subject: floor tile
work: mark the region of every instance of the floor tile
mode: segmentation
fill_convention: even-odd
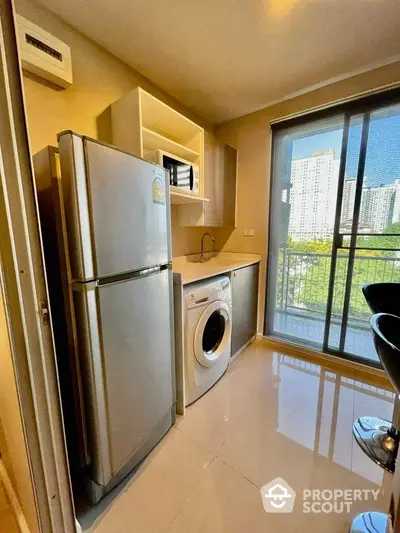
[[[200,480],[212,458],[212,454],[208,451],[176,429],[172,429],[167,437],[167,441],[148,463],[132,480],[124,493],[116,500],[95,529],[96,533],[156,533],[165,531],[187,499],[194,488]]]
[[[276,383],[277,377],[275,371],[276,366],[278,363],[278,358],[269,350],[269,357],[263,356],[266,348],[257,343],[248,347],[233,363],[229,368],[227,375],[230,376],[231,380],[239,388],[245,386],[264,391]]]
[[[151,455],[120,496],[112,504],[95,529],[95,533],[196,533],[321,532],[327,533],[346,532],[354,514],[368,510],[387,511],[393,478],[365,456],[353,439],[352,428],[355,417],[367,414],[390,418],[393,406],[393,395],[389,392],[346,377],[313,363],[271,350],[259,343],[254,343],[230,367],[225,376],[205,395],[192,405]],[[304,513],[304,491],[318,491],[316,498],[324,491],[352,490],[351,494],[363,494],[363,499],[357,499],[340,513]],[[266,513],[263,508],[260,488],[279,477],[284,479],[297,493],[293,513]],[[380,491],[375,502],[371,491]]]
[[[229,434],[234,424],[240,417],[245,415],[249,408],[247,404],[249,396],[253,393],[252,389],[244,385],[238,388],[236,382],[229,373],[222,378],[219,383],[195,403],[188,407],[185,416],[179,418],[177,422],[177,428],[198,442],[208,450],[215,454]]]
[[[248,413],[248,417],[239,421],[218,452],[217,456],[252,482],[260,487],[277,477],[282,477],[296,490],[300,489],[304,484],[310,480],[312,474],[313,454],[303,443],[309,440],[308,428],[298,424],[300,418],[300,412],[292,407],[286,407],[284,412],[277,418],[271,403],[269,406],[260,400],[259,405],[255,407],[253,411]],[[283,431],[289,427],[293,431],[300,444],[279,431],[280,427]]]
[[[289,529],[271,529],[272,524],[284,526],[285,520],[280,516],[271,517],[264,512],[261,501],[261,497],[259,489],[232,469],[216,458],[210,466],[201,482],[196,487],[185,506],[175,519],[167,533],[264,533],[268,531],[281,531],[285,533]]]

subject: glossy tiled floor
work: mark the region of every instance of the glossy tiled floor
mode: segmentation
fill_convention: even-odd
[[[178,420],[176,425],[95,523],[95,533],[264,533],[268,532],[299,533],[322,531],[326,533],[346,532],[352,516],[364,510],[387,510],[392,477],[375,465],[361,452],[352,437],[352,423],[356,417],[367,414],[391,418],[392,393],[342,376],[310,363],[272,351],[260,344],[254,344],[231,365],[228,372],[212,390],[187,410],[186,416]],[[350,513],[324,514],[303,514],[302,493],[303,489],[377,489],[383,487],[385,492],[374,502],[371,493],[368,501],[356,501],[351,506]],[[292,514],[268,514],[263,509],[259,488],[277,477],[284,478],[298,494]]]

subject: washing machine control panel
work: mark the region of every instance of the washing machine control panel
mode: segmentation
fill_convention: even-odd
[[[187,290],[185,294],[186,306],[188,310],[199,306],[204,306],[211,302],[218,300],[223,300],[230,305],[231,301],[230,282],[228,277],[225,277],[217,281],[209,281],[207,286],[207,282],[203,282],[199,285],[195,285],[192,290]]]
[[[192,308],[207,304],[212,298],[212,290],[205,287],[203,288],[196,289],[185,294],[187,308]]]

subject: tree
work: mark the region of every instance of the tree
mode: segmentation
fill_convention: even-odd
[[[325,313],[327,304],[331,262],[332,240],[315,240],[307,242],[295,242],[289,236],[287,244],[286,255],[282,249],[279,258],[279,274],[278,285],[282,290],[278,292],[277,304],[282,308],[286,306],[303,309],[320,314]],[[381,248],[377,250],[357,250],[353,268],[349,314],[351,318],[367,320],[371,313],[366,303],[361,290],[364,284],[375,282],[400,282],[400,255],[386,248],[391,248],[400,251],[400,238],[395,235],[383,236],[376,235],[357,237],[357,247],[374,248]],[[342,316],[348,265],[348,250],[339,248],[336,266],[333,305],[333,315]],[[400,234],[400,222],[391,224],[384,233]]]
[[[390,224],[384,233],[387,234],[395,234],[391,235],[380,236],[379,234],[371,236],[361,237],[357,238],[357,246],[359,247],[378,248],[382,249],[379,254],[385,257],[392,257],[397,253],[392,251],[393,249],[400,250],[400,237],[395,235],[400,235],[400,222]]]
[[[392,258],[356,255],[352,276],[349,314],[350,318],[366,320],[370,317],[371,313],[362,294],[362,288],[365,284],[373,282],[400,282],[400,260]],[[328,296],[331,258],[321,257],[318,262],[307,271],[303,278],[299,292],[298,299],[306,309],[319,313],[325,313]],[[347,275],[348,258],[344,256],[339,256],[336,265],[333,305],[332,311],[333,315],[341,316],[343,308]]]

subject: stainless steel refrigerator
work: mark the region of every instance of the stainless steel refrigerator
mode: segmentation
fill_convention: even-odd
[[[61,193],[69,260],[69,278],[72,291],[89,448],[89,488],[92,501],[97,501],[112,488],[147,455],[173,424],[175,413],[175,390],[170,218],[169,193],[169,179],[165,169],[95,140],[67,131],[58,135],[61,170]]]

